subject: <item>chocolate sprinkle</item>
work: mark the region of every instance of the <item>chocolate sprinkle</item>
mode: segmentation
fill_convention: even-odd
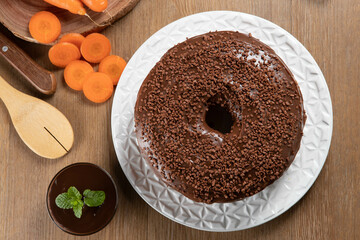
[[[290,71],[272,49],[255,38],[236,32],[224,31],[222,32],[212,32],[191,38],[171,48],[153,68],[141,86],[135,108],[135,128],[141,152],[143,156],[153,168],[158,176],[170,186],[191,199],[207,203],[233,201],[254,195],[279,178],[292,162],[299,148],[303,128],[306,118],[299,88]]]

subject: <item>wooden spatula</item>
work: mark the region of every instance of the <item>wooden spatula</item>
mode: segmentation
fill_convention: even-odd
[[[57,109],[44,101],[20,92],[12,87],[0,76],[0,97],[5,104],[8,110],[15,128],[21,138],[30,149],[40,156],[51,159],[59,158],[66,154],[71,148],[73,144],[74,138],[73,130],[67,118]]]

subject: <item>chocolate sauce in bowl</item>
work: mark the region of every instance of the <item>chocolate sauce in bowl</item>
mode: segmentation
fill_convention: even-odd
[[[76,235],[88,235],[96,232],[102,229],[110,222],[116,211],[118,203],[117,191],[116,186],[110,175],[104,170],[98,166],[90,163],[76,163],[66,167],[56,174],[49,186],[47,194],[47,206],[50,217],[59,228],[66,232]],[[81,195],[86,188],[95,191],[105,191],[105,201],[100,207],[89,207],[84,204],[81,218],[76,218],[72,209],[62,209],[56,206],[55,200],[58,195],[67,191],[72,185],[80,191]]]

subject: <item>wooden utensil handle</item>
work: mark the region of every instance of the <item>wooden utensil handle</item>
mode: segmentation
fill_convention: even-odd
[[[56,80],[54,75],[52,72],[48,71],[40,66],[35,62],[22,50],[13,43],[5,36],[0,32],[0,54],[15,68],[24,76],[27,81],[31,84],[39,91],[44,94],[50,95],[54,93],[56,89]]]

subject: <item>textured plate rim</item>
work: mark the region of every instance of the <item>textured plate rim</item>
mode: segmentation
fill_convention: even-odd
[[[119,159],[120,157],[115,144],[116,140],[115,138],[116,134],[114,124],[114,116],[117,107],[116,100],[121,91],[117,88],[114,96],[111,114],[111,128],[113,143],[117,157],[125,175],[134,189],[146,203],[158,212],[171,220],[188,227],[204,231],[213,232],[229,232],[243,230],[258,226],[267,222],[279,216],[288,210],[300,200],[308,191],[312,186],[320,173],[326,160],[330,148],[333,128],[333,113],[330,93],[325,79],[320,68],[308,50],[291,34],[279,26],[263,18],[253,15],[245,13],[233,11],[209,11],[207,12],[203,12],[190,15],[179,19],[166,25],[156,32],[143,43],[134,54],[132,58],[142,51],[151,40],[153,38],[160,33],[167,27],[174,26],[190,18],[199,17],[204,15],[221,14],[219,13],[228,14],[238,14],[244,17],[254,18],[267,24],[273,26],[284,33],[291,41],[301,46],[307,56],[311,59],[313,67],[316,69],[320,81],[324,83],[326,93],[329,98],[329,109],[330,113],[328,121],[329,125],[329,140],[326,145],[325,149],[326,154],[322,157],[323,159],[317,171],[309,182],[309,183],[305,190],[293,201],[289,203],[280,210],[265,220],[259,220],[256,224],[252,224],[236,229],[212,229],[199,227],[179,220],[167,213],[158,209],[147,201],[145,197],[142,193],[136,186],[135,182],[131,181],[128,173],[124,169]],[[128,66],[124,69],[124,73],[127,70]],[[123,77],[120,78],[120,82],[121,80]],[[129,62],[130,64],[131,58]]]

